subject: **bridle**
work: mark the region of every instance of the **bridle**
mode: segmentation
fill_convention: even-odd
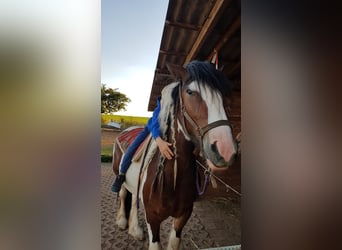
[[[200,143],[200,151],[203,156],[204,156],[203,143],[203,138],[206,133],[212,129],[213,129],[220,126],[229,126],[232,131],[232,126],[228,120],[218,120],[208,124],[206,126],[202,127],[199,126],[188,113],[187,114],[186,108],[183,103],[182,96],[182,81],[179,85],[179,94],[181,115],[181,121],[180,121],[185,133],[190,136],[190,134],[186,128],[185,123],[185,118],[189,124],[198,132],[198,135]]]
[[[186,128],[185,123],[185,118],[189,124],[194,128],[195,128],[198,133],[200,144],[200,153],[204,158],[203,142],[203,138],[206,133],[212,129],[221,126],[228,126],[232,129],[231,123],[227,120],[220,120],[210,123],[203,127],[200,127],[194,120],[187,112],[182,99],[182,85],[180,82],[179,87],[179,95],[181,115],[180,121],[184,131],[190,138],[190,134]],[[208,180],[211,175],[218,180],[226,186],[227,190],[230,189],[240,196],[241,194],[219,178],[211,173],[211,169],[207,166],[203,166],[197,159],[196,163],[204,169],[204,175],[205,177],[202,191],[199,185],[199,174],[197,169],[196,176],[196,186],[198,195],[203,195],[205,192],[208,184]]]

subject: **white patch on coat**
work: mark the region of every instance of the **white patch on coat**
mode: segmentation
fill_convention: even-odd
[[[171,230],[167,249],[170,250],[176,250],[180,249],[180,245],[181,239],[176,237],[176,232],[174,228],[174,225],[173,228]]]
[[[178,119],[177,120],[178,128],[178,132],[181,132],[184,136],[187,141],[188,141],[192,140],[190,138],[190,136],[183,127]]]
[[[197,82],[193,81],[187,86],[190,90],[198,92],[207,106],[208,112],[208,125],[216,121],[223,120],[229,121],[223,105],[223,101],[221,93],[219,91],[211,89],[210,87],[204,84],[199,87]],[[236,148],[232,133],[230,126],[224,126],[219,126],[212,129],[204,136],[209,139],[208,143],[213,144],[215,143],[219,153],[227,162],[231,162],[233,156],[236,152]]]
[[[136,195],[132,195],[131,212],[130,210],[129,220],[129,224],[128,222],[129,228],[128,233],[132,235],[135,239],[139,240],[143,240],[143,229],[140,227],[138,219],[137,199],[137,197]]]
[[[208,123],[210,123],[214,122],[218,120],[228,120],[226,113],[223,106],[223,101],[222,96],[220,92],[216,90],[214,90],[203,84],[200,88],[198,84],[198,83],[194,81],[187,86],[190,90],[198,92],[201,96],[203,100],[206,104],[208,109]]]
[[[117,224],[120,229],[126,229],[128,224],[126,217],[125,210],[125,202],[124,202],[127,195],[127,191],[125,188],[121,188],[120,193],[119,191],[120,202],[120,206],[119,210],[117,214],[116,221]]]
[[[139,176],[140,172],[140,168],[142,163],[143,157],[141,157],[139,161],[135,162],[132,162],[126,173],[126,180],[123,184],[132,194],[136,194],[138,185],[139,178],[142,178],[143,175],[146,170],[147,167],[151,161],[157,149],[156,141],[152,140],[149,148],[145,158],[145,163],[142,170],[141,176]],[[143,182],[141,182],[141,186],[139,187],[143,187]]]
[[[147,223],[146,222],[149,236],[149,250],[161,250],[162,248],[160,242],[154,242],[153,244],[152,239],[152,232],[151,227],[149,223]]]

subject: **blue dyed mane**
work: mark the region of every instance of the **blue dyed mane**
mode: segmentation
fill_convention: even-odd
[[[223,96],[229,95],[231,92],[231,87],[227,79],[222,72],[215,69],[214,65],[208,62],[204,61],[193,61],[188,64],[187,64],[185,68],[187,72],[188,77],[186,81],[186,83],[188,83],[194,81],[198,81],[199,85],[204,84],[210,87],[211,89],[215,90],[219,90],[219,91],[222,95]]]
[[[193,81],[197,82],[200,89],[204,85],[208,86],[212,91],[219,91],[223,97],[229,95],[231,92],[231,88],[227,79],[222,72],[215,69],[214,65],[208,62],[204,61],[192,61],[184,67],[187,73],[187,77],[184,84],[187,84]],[[166,85],[162,91],[162,108],[159,115],[159,119],[161,131],[164,138],[166,137],[167,129],[174,123],[175,117],[178,111],[179,91],[179,86],[180,82],[173,82],[172,84]]]

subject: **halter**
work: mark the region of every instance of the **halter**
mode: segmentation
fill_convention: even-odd
[[[203,143],[203,138],[206,133],[212,129],[213,129],[220,126],[229,126],[232,130],[232,126],[228,120],[218,120],[208,124],[205,126],[201,128],[191,117],[187,112],[184,105],[183,106],[182,93],[182,84],[179,84],[179,92],[180,106],[182,115],[181,118],[181,124],[183,128],[185,133],[188,135],[190,135],[186,128],[184,118],[186,119],[193,128],[195,128],[199,135],[200,143],[200,151],[204,156]]]

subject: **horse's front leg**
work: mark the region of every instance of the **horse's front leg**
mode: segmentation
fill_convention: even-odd
[[[146,221],[148,230],[149,238],[149,250],[161,250],[162,248],[160,242],[160,225],[161,221],[156,218],[148,218],[147,214],[146,217]]]
[[[132,235],[135,239],[142,240],[143,240],[143,229],[139,226],[138,219],[137,199],[137,197],[136,195],[132,195],[132,201],[131,210],[129,218],[129,228],[128,233]]]
[[[192,212],[192,207],[191,210],[185,212],[182,216],[177,218],[173,218],[173,227],[171,230],[170,236],[169,238],[167,250],[176,250],[180,249],[181,237],[181,233],[183,228],[187,222]]]
[[[125,210],[125,200],[127,196],[127,191],[125,187],[123,185],[119,193],[120,199],[120,206],[116,219],[117,224],[120,229],[126,229],[128,224],[127,221]]]

